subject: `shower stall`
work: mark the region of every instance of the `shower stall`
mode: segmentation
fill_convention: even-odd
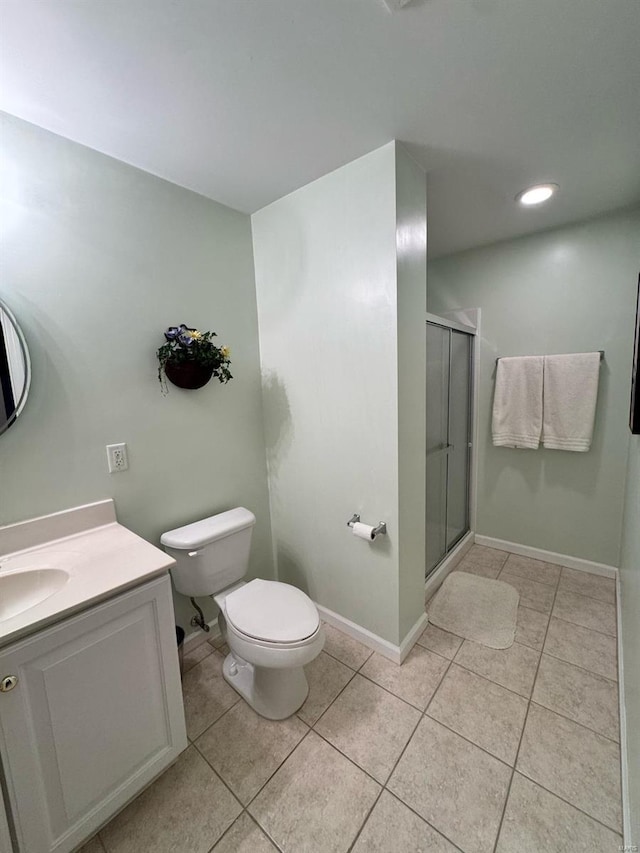
[[[471,458],[472,446],[474,329],[463,324],[428,314],[426,328],[427,373],[426,384],[427,403],[426,410],[426,577],[432,573],[470,529]]]

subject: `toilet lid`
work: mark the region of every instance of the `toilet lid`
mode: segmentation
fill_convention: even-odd
[[[256,639],[271,642],[295,642],[305,639],[315,633],[319,625],[319,617],[317,609],[309,597],[300,590],[286,583],[256,579],[246,584],[227,596],[225,600],[226,618],[240,632]]]

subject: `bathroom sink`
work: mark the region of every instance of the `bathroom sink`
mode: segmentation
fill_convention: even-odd
[[[35,606],[50,597],[63,587],[69,579],[69,575],[66,571],[56,568],[41,567],[32,569],[18,570],[0,574],[0,622],[11,618]]]

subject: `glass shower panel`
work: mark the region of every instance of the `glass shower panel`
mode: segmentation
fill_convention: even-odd
[[[471,337],[467,334],[451,329],[449,394],[448,455],[447,490],[447,517],[446,550],[450,550],[469,528],[469,485],[470,393]]]
[[[427,327],[426,343],[427,351],[427,385],[428,403],[426,409],[426,570],[428,574],[441,560],[447,551],[447,459],[449,392],[449,329],[429,323]]]

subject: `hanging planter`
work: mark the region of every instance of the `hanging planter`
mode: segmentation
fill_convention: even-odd
[[[167,379],[173,384],[184,389],[197,389],[203,387],[215,376],[223,384],[233,378],[229,370],[230,361],[228,346],[217,347],[211,339],[217,336],[215,332],[200,332],[183,324],[176,327],[169,327],[164,334],[167,341],[156,351],[159,362],[158,377],[164,395],[168,392]]]
[[[186,389],[197,389],[202,387],[208,383],[212,377],[213,373],[213,367],[190,361],[178,362],[167,361],[164,367],[164,372],[166,377],[170,382],[178,387]]]

